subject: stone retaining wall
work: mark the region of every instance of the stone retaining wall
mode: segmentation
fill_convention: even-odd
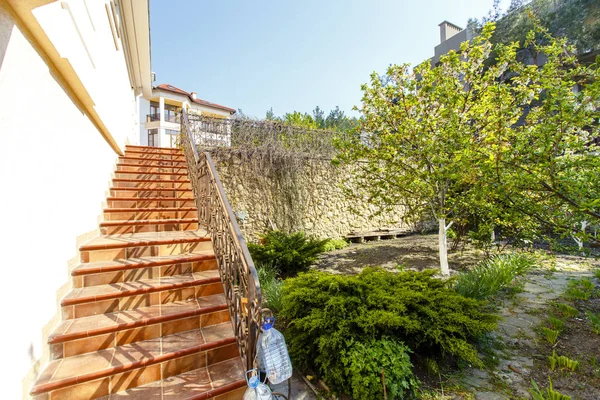
[[[259,160],[221,152],[213,156],[217,169],[232,207],[238,218],[239,224],[247,240],[253,241],[270,228],[291,232],[302,230],[309,234],[322,238],[341,238],[352,232],[373,230],[381,228],[408,228],[401,222],[402,210],[399,206],[390,212],[379,213],[380,209],[364,200],[345,195],[343,187],[354,193],[356,186],[348,167],[334,167],[329,161],[313,160],[300,163],[294,170],[274,171],[269,164],[262,165]]]

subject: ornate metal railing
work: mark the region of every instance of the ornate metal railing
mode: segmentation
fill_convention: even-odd
[[[262,314],[262,302],[260,286],[257,273],[246,244],[222,185],[214,164],[208,152],[199,152],[195,141],[192,137],[188,118],[184,110],[181,117],[181,144],[185,153],[198,212],[199,223],[204,226],[211,237],[215,254],[242,360],[248,369],[254,368],[256,345]]]

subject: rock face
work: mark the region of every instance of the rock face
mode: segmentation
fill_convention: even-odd
[[[407,228],[402,221],[403,211],[398,205],[390,210],[383,210],[364,199],[358,198],[358,187],[348,167],[336,167],[326,160],[309,160],[291,164],[294,168],[274,167],[273,163],[242,156],[221,152],[213,156],[217,169],[234,212],[247,240],[255,240],[268,229],[276,229],[293,232],[302,230],[309,234],[322,238],[341,238],[352,232],[389,228]]]

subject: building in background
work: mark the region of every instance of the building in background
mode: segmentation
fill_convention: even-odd
[[[458,51],[462,42],[470,40],[474,37],[473,36],[469,29],[464,29],[447,21],[444,21],[439,24],[440,32],[440,43],[434,49],[434,57],[430,59],[431,63],[435,66],[439,63],[440,57],[452,50]]]
[[[182,108],[191,113],[216,118],[229,118],[235,113],[235,109],[206,101],[198,98],[196,92],[187,92],[169,84],[161,84],[153,88],[151,96],[139,99],[139,107],[140,145],[156,147],[175,147],[177,138],[180,131],[180,123],[179,118]]]

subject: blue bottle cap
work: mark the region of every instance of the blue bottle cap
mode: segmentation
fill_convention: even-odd
[[[248,386],[249,388],[254,389],[259,385],[260,381],[258,377],[259,376],[252,376],[248,381]]]
[[[274,325],[275,321],[275,317],[267,317],[266,319],[265,317],[265,322],[262,327],[262,329],[266,331],[267,330],[271,329]]]

